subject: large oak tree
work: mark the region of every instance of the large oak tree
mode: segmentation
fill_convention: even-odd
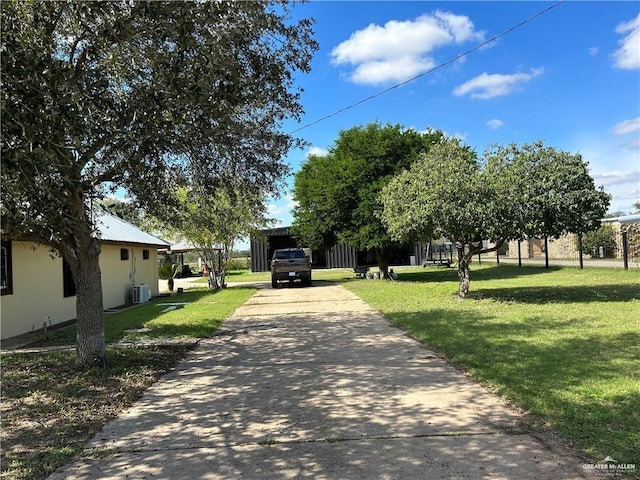
[[[435,142],[441,138],[442,133],[434,130],[420,132],[397,125],[382,125],[378,123],[372,123],[365,126],[357,126],[341,132],[326,156],[311,155],[296,175],[294,185],[294,197],[297,202],[294,212],[293,230],[296,235],[301,238],[304,244],[314,248],[330,248],[339,242],[373,252],[381,272],[387,278],[390,259],[399,243],[389,235],[379,216],[382,206],[379,200],[379,194],[385,184],[399,172],[408,167]]]
[[[245,178],[263,192],[276,192],[288,169],[281,159],[299,140],[281,131],[283,119],[300,117],[302,109],[294,82],[296,72],[307,72],[316,47],[309,19],[292,21],[289,2],[236,2],[214,1],[183,2],[129,1],[90,2],[22,1],[1,1],[2,29],[2,227],[5,238],[29,238],[58,252],[70,265],[77,288],[77,362],[79,367],[106,362],[101,280],[98,260],[100,245],[92,215],[91,203],[117,188],[123,188],[147,211],[158,214],[170,206],[175,186],[188,183],[216,186],[221,174]]]

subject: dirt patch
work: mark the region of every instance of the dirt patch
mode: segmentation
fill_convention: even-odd
[[[109,367],[78,371],[74,369],[75,352],[63,352],[2,355],[2,390],[0,400],[1,429],[0,440],[2,445],[1,476],[8,479],[39,479],[44,478],[81,451],[84,444],[122,411],[140,398],[146,389],[184,357],[192,347],[188,345],[155,345],[143,347],[113,348],[108,350]]]

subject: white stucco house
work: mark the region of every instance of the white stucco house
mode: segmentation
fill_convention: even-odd
[[[0,336],[2,340],[42,328],[45,321],[50,327],[76,318],[75,286],[68,267],[60,256],[52,257],[48,248],[28,241],[18,241],[1,238],[1,252]],[[148,291],[151,296],[158,296],[158,256],[157,249],[170,247],[167,242],[145,232],[115,216],[99,213],[96,217],[101,245],[100,263],[104,308],[108,309],[133,302],[134,286],[147,285],[136,289],[137,293]]]

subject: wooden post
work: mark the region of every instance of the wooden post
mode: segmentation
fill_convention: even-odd
[[[628,270],[629,266],[628,265],[628,240],[627,236],[628,232],[624,231],[623,233],[622,231],[622,240],[623,254],[624,270]]]

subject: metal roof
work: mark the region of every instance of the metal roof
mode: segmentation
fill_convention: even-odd
[[[94,212],[94,219],[98,233],[97,237],[103,241],[109,241],[125,243],[131,243],[162,247],[169,247],[169,243],[152,235],[142,231],[137,227],[115,216],[102,212]]]
[[[199,250],[192,244],[194,243],[183,240],[176,243],[171,244],[170,247],[171,252],[176,253],[185,253]]]
[[[175,243],[170,245],[170,253],[180,253],[197,252],[203,249],[198,247],[197,247],[191,242],[183,239]],[[211,248],[213,250],[223,250],[222,245],[216,245]],[[158,249],[160,253],[169,253],[166,248]]]
[[[626,215],[618,217],[612,218],[608,218],[602,219],[603,222],[612,223],[610,222],[629,223],[640,223],[640,213],[636,213],[634,214]]]

